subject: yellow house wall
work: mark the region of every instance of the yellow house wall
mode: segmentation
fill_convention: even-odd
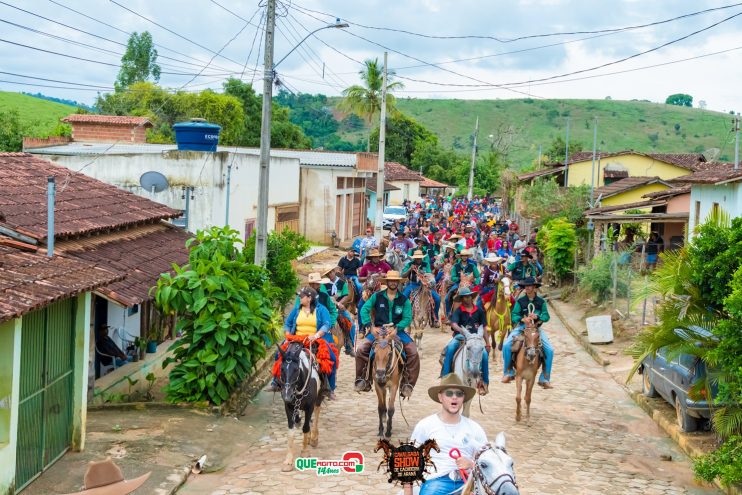
[[[645,176],[653,177],[657,176],[665,180],[692,173],[689,170],[644,156],[638,155],[624,155],[601,159],[599,165],[596,159],[595,187],[604,186],[603,174],[604,168],[610,164],[619,164],[627,169],[630,177]],[[569,165],[568,174],[568,186],[575,186],[585,184],[590,185],[592,178],[592,160],[573,163]]]
[[[611,206],[631,203],[648,200],[644,198],[642,196],[649,193],[669,189],[665,184],[656,183],[639,187],[601,200],[601,206]]]

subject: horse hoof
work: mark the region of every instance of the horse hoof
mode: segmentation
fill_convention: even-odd
[[[282,472],[289,472],[293,470],[294,469],[293,465],[287,464],[283,464],[282,468],[281,469]]]
[[[311,439],[309,443],[311,447],[317,447],[318,445],[318,439]]]

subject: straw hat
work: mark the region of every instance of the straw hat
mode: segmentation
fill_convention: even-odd
[[[438,396],[438,394],[448,389],[453,388],[462,390],[464,393],[464,402],[468,401],[472,399],[476,393],[476,390],[463,384],[460,378],[454,373],[450,373],[441,378],[439,385],[430,387],[428,390],[428,394],[433,401],[440,403]]]
[[[498,263],[504,260],[505,258],[497,256],[494,252],[490,252],[483,260],[484,262],[491,263]]]
[[[455,250],[456,249],[456,245],[454,243],[446,242],[443,245],[444,249],[451,249]]]
[[[462,297],[466,296],[470,296],[475,297],[478,293],[478,291],[472,291],[469,287],[465,287],[458,290],[456,295],[454,296],[454,300],[459,301]]]
[[[470,249],[464,249],[457,254],[461,257],[469,256],[469,257],[473,256],[473,254]]]
[[[315,283],[320,284],[333,283],[326,277],[322,277],[319,272],[314,272],[307,275],[307,282],[310,284]]]
[[[322,272],[322,276],[325,277],[326,277],[331,273],[335,271],[335,270],[339,268],[338,266],[333,266],[326,270],[327,271]]]
[[[71,495],[77,495],[81,494],[90,495],[124,495],[129,494],[141,487],[151,474],[151,472],[130,480],[125,480],[121,469],[108,457],[105,461],[90,462],[84,476],[84,489]]]
[[[403,280],[398,271],[394,270],[389,270],[383,277],[384,280],[388,281],[392,280],[399,281]]]
[[[420,250],[416,250],[411,257],[411,259],[423,259],[425,258],[425,254]]]
[[[458,233],[453,233],[448,239],[451,241],[458,240],[462,238]]]
[[[380,257],[382,256],[379,251],[378,249],[373,249],[365,256],[368,258],[376,257]]]

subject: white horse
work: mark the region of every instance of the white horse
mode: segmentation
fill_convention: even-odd
[[[405,252],[395,249],[389,249],[386,250],[385,260],[391,267],[394,270],[400,272],[404,267],[407,260],[407,255]]]
[[[514,471],[514,462],[506,450],[506,441],[504,432],[500,432],[497,436],[494,445],[488,442],[474,457],[474,467],[462,491],[462,495],[520,495]]]
[[[463,332],[466,340],[459,349],[454,359],[452,368],[454,372],[461,380],[464,385],[477,389],[483,380],[481,368],[483,363],[486,367],[488,362],[483,362],[483,355],[485,348],[485,342],[483,334],[484,328],[480,327],[477,333]],[[471,400],[464,403],[463,415],[468,417],[470,412]]]

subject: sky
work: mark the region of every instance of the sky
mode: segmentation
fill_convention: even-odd
[[[398,97],[479,99],[536,98],[584,98],[663,101],[669,94],[684,93],[694,96],[694,107],[703,102],[708,110],[740,111],[739,82],[742,78],[742,4],[713,0],[413,0],[396,1],[336,0],[279,1],[275,43],[275,63],[287,56],[275,69],[280,83],[293,92],[340,95],[344,88],[360,82],[358,74],[364,60],[383,57],[388,51],[388,64],[404,87],[396,92]],[[261,92],[264,43],[264,9],[254,0],[22,0],[0,0],[0,91],[38,92],[91,105],[98,91],[111,91],[129,33],[150,31],[156,44],[163,73],[159,84],[169,88],[195,91],[210,88],[218,90],[229,75],[253,83]],[[292,50],[311,31],[334,23],[339,17],[350,27],[322,29]]]

